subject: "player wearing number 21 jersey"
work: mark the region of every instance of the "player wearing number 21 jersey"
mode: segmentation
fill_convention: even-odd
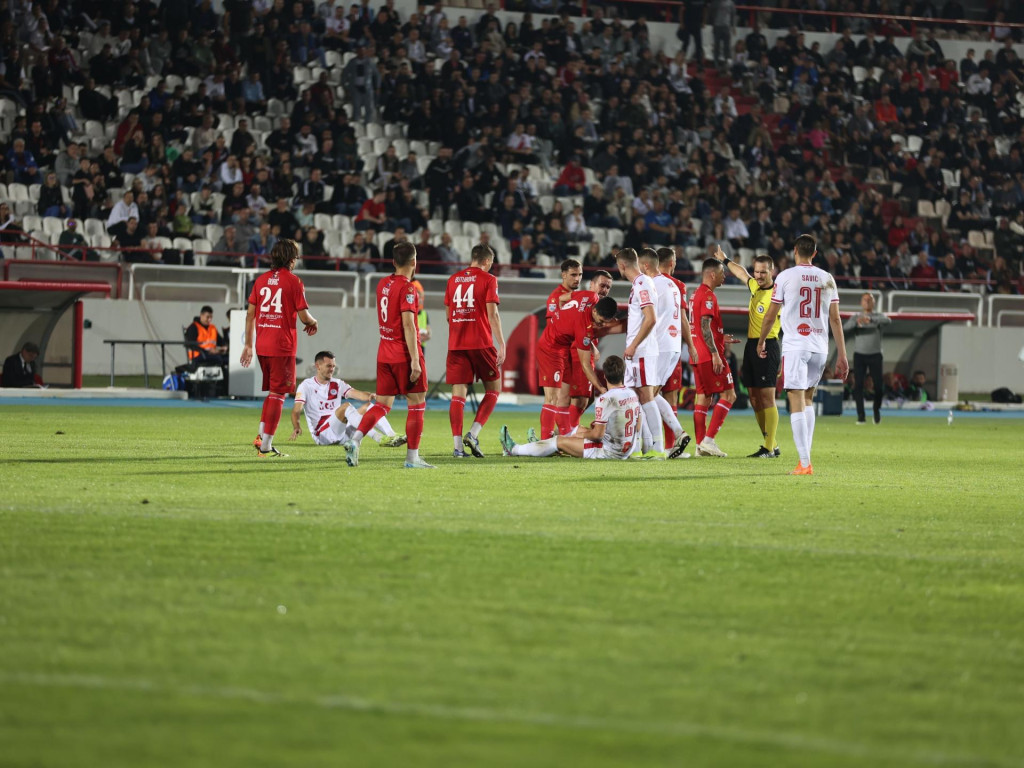
[[[295,389],[295,359],[297,350],[296,319],[301,319],[309,336],[317,332],[317,322],[308,311],[302,281],[291,273],[299,254],[297,243],[288,239],[282,239],[275,244],[271,252],[271,270],[257,277],[248,299],[245,342],[240,361],[244,368],[252,362],[253,345],[263,374],[263,390],[268,391],[261,414],[259,443],[256,447],[260,457],[275,457],[283,455],[271,445],[281,416],[285,397]]]

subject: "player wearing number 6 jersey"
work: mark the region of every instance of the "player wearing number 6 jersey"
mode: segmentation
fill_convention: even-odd
[[[578,429],[577,436],[555,436],[538,442],[518,445],[511,439],[506,425],[502,427],[500,435],[504,456],[519,456],[548,457],[560,452],[579,458],[624,460],[630,458],[642,419],[642,411],[637,394],[630,388],[623,386],[625,367],[623,359],[617,356],[610,356],[602,367],[610,388],[598,396],[595,402],[595,420],[590,427]]]
[[[381,417],[389,414],[396,395],[405,395],[408,405],[406,426],[407,442],[407,455],[404,467],[414,469],[431,469],[435,467],[419,459],[419,447],[423,429],[427,383],[427,374],[417,326],[418,298],[412,279],[417,265],[416,247],[407,241],[396,245],[393,251],[394,274],[383,279],[378,284],[376,294],[377,314],[380,337],[377,359],[376,403],[367,411],[351,440],[346,445],[346,462],[353,467],[358,466],[360,443]]]
[[[299,254],[298,246],[293,240],[282,239],[275,244],[270,254],[271,270],[259,276],[255,281],[249,297],[246,322],[245,343],[240,360],[243,367],[248,367],[252,360],[254,343],[263,376],[263,390],[269,391],[264,403],[259,427],[260,443],[257,447],[257,457],[275,457],[284,456],[272,444],[282,412],[285,397],[295,389],[295,361],[297,348],[296,317],[303,322],[305,332],[312,337],[317,331],[317,320],[309,313],[301,280],[292,274]]]
[[[498,311],[499,302],[497,280],[489,272],[496,255],[490,246],[481,244],[471,249],[471,266],[450,276],[446,288],[445,302],[449,326],[449,336],[446,378],[452,389],[449,415],[454,443],[454,456],[462,458],[467,450],[479,458],[484,458],[477,437],[493,411],[501,385],[501,368],[505,355],[505,344]],[[469,387],[475,379],[484,382],[485,393],[469,432],[462,435],[465,400]]]
[[[777,316],[781,317],[784,381],[789,400],[793,435],[800,461],[790,475],[812,475],[811,454],[815,417],[812,398],[824,370],[828,352],[828,329],[830,325],[838,351],[836,370],[837,377],[845,380],[849,369],[835,280],[829,273],[811,264],[817,251],[815,238],[805,234],[797,238],[794,248],[795,266],[780,273],[776,278],[770,305],[762,323],[757,352],[762,359],[767,358],[766,340]]]

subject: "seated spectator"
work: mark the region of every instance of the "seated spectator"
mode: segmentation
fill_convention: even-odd
[[[200,313],[186,329],[185,334],[186,347],[189,362],[196,364],[227,365],[227,346],[221,344],[218,330],[212,322],[213,318],[213,308],[207,305],[201,308]]]
[[[919,251],[917,264],[913,268],[910,273],[911,286],[913,290],[922,291],[939,291],[938,274],[936,268],[930,265],[927,252],[923,251]]]
[[[916,370],[912,375],[907,391],[907,400],[914,402],[926,402],[930,400],[926,387],[926,377],[924,372],[920,370]]]
[[[938,277],[941,282],[940,287],[943,292],[958,292],[967,288],[963,285],[964,275],[957,264],[957,260],[955,254],[949,253],[945,257],[941,265],[937,268]]]
[[[222,236],[213,246],[213,251],[206,262],[210,266],[228,266],[233,267],[244,266],[244,244],[237,238],[237,229],[235,225],[229,225],[224,228]]]
[[[578,204],[574,206],[572,211],[565,216],[565,231],[570,242],[588,242],[593,239],[593,235],[588,229],[583,213],[583,207]]]
[[[512,250],[511,262],[513,266],[519,267],[514,274],[521,277],[544,278],[544,272],[535,268],[540,250],[535,246],[532,235],[524,234],[521,239],[519,246]]]
[[[554,186],[554,195],[561,196],[580,195],[585,193],[586,189],[585,175],[578,155],[574,155],[563,169]]]
[[[64,203],[62,189],[58,183],[57,174],[53,172],[48,172],[45,177],[45,183],[41,186],[37,206],[38,215],[45,217],[65,217],[69,212],[67,207]]]
[[[26,144],[24,138],[15,138],[6,156],[7,167],[14,175],[14,182],[28,185],[39,183],[39,168],[36,160],[32,153],[26,149]]]
[[[374,232],[371,228],[364,231],[356,231],[353,241],[346,246],[345,253],[346,266],[349,270],[364,273],[371,273],[387,267],[382,263],[380,253],[373,241]]]
[[[125,231],[129,220],[134,218],[137,224],[140,217],[139,207],[135,201],[134,193],[130,190],[126,190],[123,195],[122,200],[114,205],[107,219],[106,228],[108,233],[112,238],[116,238]]]
[[[44,387],[43,381],[37,372],[35,362],[39,354],[39,349],[37,345],[31,342],[25,342],[19,351],[6,358],[3,365],[2,386],[6,388],[17,388]]]
[[[383,190],[377,190],[371,199],[364,202],[354,220],[355,231],[364,231],[370,229],[389,229],[386,213],[385,194]]]
[[[315,227],[309,227],[305,232],[301,245],[304,269],[323,270],[332,269],[333,265],[329,259],[329,255],[324,244],[324,233]]]
[[[148,264],[159,263],[163,254],[155,254],[145,249],[144,241],[145,237],[144,231],[140,228],[138,218],[130,217],[124,224],[124,228],[113,238],[112,245],[121,250],[121,258],[123,262]]]

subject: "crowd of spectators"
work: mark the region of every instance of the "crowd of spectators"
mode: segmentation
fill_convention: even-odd
[[[307,267],[369,269],[404,237],[420,241],[444,272],[465,259],[440,237],[424,233],[430,219],[472,221],[503,242],[510,263],[524,275],[543,275],[537,257],[579,254],[588,268],[610,263],[612,238],[595,239],[594,230],[622,230],[624,245],[679,245],[688,255],[719,241],[729,254],[766,250],[784,269],[794,236],[806,231],[818,237],[820,262],[849,287],[1018,292],[1024,246],[1024,130],[1018,98],[1024,88],[1024,68],[1013,47],[1016,29],[999,26],[1002,48],[956,61],[946,56],[936,29],[923,29],[901,48],[893,24],[856,18],[827,44],[808,44],[803,31],[824,23],[815,15],[764,14],[766,26],[783,31],[771,46],[761,25],[716,47],[716,60],[705,62],[694,42],[720,25],[726,0],[687,2],[679,11],[679,53],[652,48],[648,17],[624,18],[593,4],[584,20],[572,6],[527,10],[518,21],[501,22],[493,3],[482,11],[433,5],[404,16],[386,3],[299,0],[224,0],[222,15],[209,2],[19,0],[0,15],[0,96],[19,105],[1,155],[8,183],[42,184],[35,214],[102,221],[117,246],[143,249],[161,237],[187,237],[212,224],[223,229],[208,263],[252,263],[282,236],[300,241]],[[356,127],[374,119],[406,126],[405,140],[437,148],[425,158],[388,149],[371,157],[361,150]],[[330,248],[316,215],[352,217],[348,242]],[[85,119],[118,124],[111,141],[82,140]],[[886,0],[826,2],[839,11],[893,12]],[[898,9],[939,18],[957,10],[953,0],[940,9],[923,0]],[[0,242],[21,237],[9,204],[0,210]],[[918,202],[950,204],[946,220],[917,217]],[[126,260],[160,260],[165,254],[153,249],[130,252]],[[142,92],[125,115],[119,89]],[[295,67],[319,68],[309,82],[295,79]],[[973,230],[993,232],[991,242],[969,243]],[[72,110],[63,96],[68,86],[81,86]],[[271,114],[273,102],[288,105],[284,115]],[[273,130],[257,131],[253,122],[266,120]],[[230,140],[220,125],[231,116]]]

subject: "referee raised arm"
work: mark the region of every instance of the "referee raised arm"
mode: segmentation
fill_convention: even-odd
[[[780,452],[776,438],[779,416],[775,398],[781,355],[779,343],[780,321],[776,318],[768,334],[766,344],[767,357],[762,358],[757,355],[757,345],[761,333],[762,321],[768,309],[773,289],[774,262],[769,255],[759,255],[754,258],[752,275],[741,265],[732,261],[718,248],[714,256],[722,261],[731,274],[745,282],[751,294],[748,316],[748,334],[741,370],[741,380],[748,390],[752,407],[763,436],[763,445],[749,458],[777,458]]]

